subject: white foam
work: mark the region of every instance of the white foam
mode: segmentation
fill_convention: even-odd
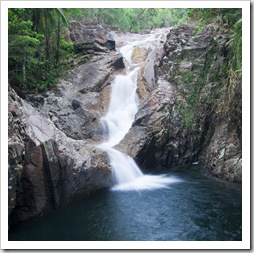
[[[163,175],[156,176],[154,175],[144,175],[142,176],[137,178],[133,181],[127,183],[119,184],[115,185],[112,189],[112,190],[117,191],[123,191],[138,190],[136,191],[145,190],[152,190],[164,188],[169,188],[171,184],[181,182],[181,180],[177,178]]]
[[[101,149],[107,152],[109,157],[112,168],[112,172],[115,185],[112,189],[115,190],[125,191],[132,190],[149,190],[161,188],[166,188],[173,183],[179,182],[180,180],[172,177],[168,177],[164,175],[156,176],[148,175],[144,175],[131,157],[113,148],[124,138],[124,137],[131,127],[138,109],[138,98],[136,93],[137,87],[137,75],[139,68],[136,64],[131,64],[131,58],[134,45],[143,44],[157,39],[154,35],[150,35],[142,41],[133,42],[123,47],[119,50],[130,64],[126,71],[126,75],[120,75],[116,76],[111,85],[111,91],[110,102],[107,114],[101,119],[103,125],[107,127],[109,137],[107,141],[97,146]]]

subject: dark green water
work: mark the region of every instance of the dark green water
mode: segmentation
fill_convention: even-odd
[[[9,232],[9,240],[20,241],[20,240],[71,241],[88,240],[109,241],[128,240],[133,241],[137,240],[154,241],[158,240],[175,241],[205,240],[214,241],[227,240],[242,240],[242,221],[241,186],[222,182],[208,175],[204,170],[197,166],[194,166],[190,169],[185,168],[171,171],[168,175],[181,179],[183,181],[170,185],[171,188],[148,191],[129,191],[125,192],[113,191],[105,191],[97,194],[88,199],[70,206],[64,209],[55,211],[46,217],[31,220],[18,225]]]

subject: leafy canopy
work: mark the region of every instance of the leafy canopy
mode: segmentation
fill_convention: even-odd
[[[65,41],[62,34],[68,23],[61,9],[20,9],[8,9],[8,51],[9,55],[8,66],[9,70],[8,74],[9,78],[9,83],[22,89],[39,90],[43,90],[54,85],[61,73],[65,69],[66,61],[73,53],[73,45]]]

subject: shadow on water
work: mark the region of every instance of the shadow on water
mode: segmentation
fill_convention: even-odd
[[[101,192],[81,202],[75,203],[64,209],[58,210],[45,217],[36,218],[18,225],[9,232],[9,240],[46,241],[87,241],[91,240],[106,241],[123,241],[128,240],[132,241],[139,240],[151,241],[160,240],[188,241],[195,240],[215,241],[224,240],[242,240],[242,221],[241,186],[239,185],[222,182],[208,175],[205,170],[198,166],[192,166],[194,167],[171,170],[168,176],[182,179],[178,183],[174,183],[167,188],[153,190],[135,191],[115,191],[109,190]]]

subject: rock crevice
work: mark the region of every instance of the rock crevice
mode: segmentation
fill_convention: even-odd
[[[100,118],[105,114],[109,103],[110,89],[109,85],[116,73],[125,67],[122,55],[115,50],[115,45],[121,44],[121,34],[115,35],[119,40],[114,41],[113,36],[101,27],[74,22],[71,26],[69,37],[73,42],[77,53],[89,56],[89,62],[84,64],[80,63],[71,69],[53,90],[35,95],[25,95],[22,100],[10,86],[9,88],[8,120],[9,130],[8,142],[9,210],[10,224],[40,215],[97,191],[112,186],[111,170],[107,155],[93,146],[104,139]],[[135,158],[143,171],[163,166],[168,169],[181,165],[188,165],[198,161],[203,163],[213,175],[234,182],[241,182],[242,165],[241,150],[241,80],[230,78],[226,69],[228,36],[211,26],[200,33],[195,32],[194,27],[185,25],[171,28],[166,38],[162,35],[158,37],[161,47],[140,45],[135,47],[132,56],[133,62],[142,63],[138,75],[139,109],[131,128],[117,148]],[[126,40],[127,33],[122,40]]]
[[[149,96],[141,97],[139,109],[132,127],[118,148],[135,158],[143,169],[153,169],[160,166],[172,167],[200,162],[204,164],[213,175],[234,182],[241,182],[241,81],[236,79],[229,85],[227,64],[228,64],[227,54],[228,49],[227,45],[228,37],[212,26],[205,28],[201,33],[197,33],[194,27],[183,25],[170,29],[164,47],[164,52],[159,63],[155,67],[155,85]]]
[[[124,67],[122,56],[115,49],[115,43],[112,37],[101,27],[87,27],[76,23],[71,25],[70,36],[74,43],[75,48],[80,51],[80,43],[93,44],[93,50],[101,53],[90,55],[90,62],[75,66],[60,82],[57,87],[50,91],[35,95],[24,95],[25,100],[19,97],[13,89],[9,86],[9,117],[8,121],[9,131],[8,147],[9,153],[8,159],[9,163],[9,225],[21,221],[44,214],[54,209],[64,206],[77,199],[82,198],[99,190],[112,186],[112,176],[107,154],[97,149],[94,144],[102,138],[102,130],[99,119],[106,110],[109,94],[108,84],[114,76],[114,72]],[[91,34],[87,34],[88,29]]]

